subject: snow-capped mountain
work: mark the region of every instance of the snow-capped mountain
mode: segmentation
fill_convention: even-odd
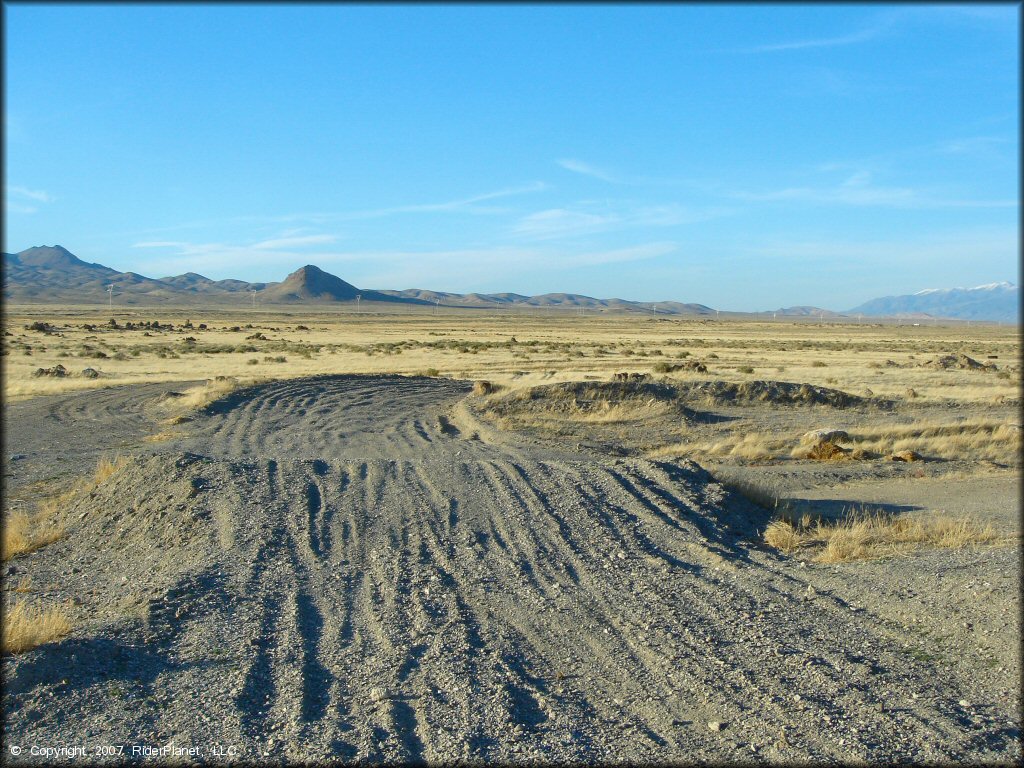
[[[987,284],[971,288],[925,289],[909,295],[893,296],[873,299],[849,310],[846,314],[858,314],[882,316],[924,315],[963,319],[1008,322],[1018,322],[1020,317],[1018,285],[1006,281]]]

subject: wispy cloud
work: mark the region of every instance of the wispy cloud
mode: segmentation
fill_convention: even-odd
[[[314,235],[283,237],[261,241],[249,246],[252,248],[260,250],[276,250],[322,244],[333,242],[337,240],[337,236],[324,234],[326,235]]]
[[[52,203],[55,199],[51,194],[43,190],[36,190],[21,186],[13,185],[5,185],[5,209],[10,213],[32,214],[39,210],[38,203],[47,204]]]
[[[595,233],[606,230],[620,221],[620,217],[613,214],[603,215],[559,208],[540,211],[524,217],[513,227],[514,234],[530,238],[545,239]]]
[[[578,267],[583,266],[595,266],[614,263],[630,262],[650,259],[676,252],[679,248],[676,243],[670,241],[650,243],[618,249],[593,251],[563,257],[566,266]]]
[[[538,181],[525,185],[505,188],[464,198],[436,203],[412,204],[334,214],[331,218],[339,220],[349,220],[378,218],[407,213],[446,212],[485,214],[504,212],[504,209],[478,205],[491,200],[539,192],[547,189],[547,185]]]
[[[184,241],[142,241],[131,244],[133,248],[187,248],[190,244]]]
[[[983,159],[998,159],[1005,158],[1004,148],[1011,144],[1011,140],[1005,137],[995,136],[974,136],[947,140],[939,143],[936,149],[941,154],[967,156]]]
[[[621,179],[615,176],[611,173],[586,162],[574,159],[559,159],[556,164],[569,171],[611,183],[621,183]]]
[[[622,248],[589,250],[573,253],[562,248],[498,246],[489,248],[442,251],[373,251],[347,255],[372,267],[360,278],[367,287],[384,288],[424,288],[462,292],[486,290],[480,286],[499,286],[501,290],[510,290],[528,274],[532,281],[543,275],[573,269],[651,259],[674,252],[679,247],[673,242],[651,242]],[[378,264],[387,264],[386,271],[379,269]]]
[[[10,195],[21,198],[46,203],[52,202],[54,197],[44,190],[34,190],[19,186],[8,186],[7,190]]]
[[[1014,200],[978,200],[941,197],[909,187],[877,186],[872,183],[872,174],[867,171],[857,171],[838,185],[827,187],[793,187],[759,192],[739,191],[731,194],[736,199],[754,202],[800,202],[810,204],[868,206],[923,209],[958,208],[1010,208],[1019,206],[1019,202]]]
[[[537,181],[528,184],[507,187],[463,198],[433,203],[422,203],[349,211],[301,211],[272,215],[250,215],[236,216],[219,219],[207,219],[188,221],[170,226],[149,228],[123,233],[135,236],[222,227],[226,225],[267,226],[278,226],[292,224],[323,226],[333,223],[389,217],[393,215],[433,212],[478,215],[508,213],[508,208],[481,205],[491,200],[540,192],[549,188],[544,182]]]
[[[610,203],[591,202],[587,204],[579,203],[575,208],[556,208],[539,211],[523,217],[512,228],[512,235],[538,240],[574,237],[631,228],[669,227],[702,221],[730,214],[732,210],[724,207],[690,208],[676,204],[652,205],[613,209]]]
[[[161,240],[140,241],[132,244],[133,248],[159,250],[167,253],[146,259],[144,270],[159,271],[161,275],[193,271],[204,273],[208,271],[222,277],[246,277],[243,273],[254,268],[264,270],[268,267],[294,269],[310,261],[345,261],[346,255],[335,251],[309,250],[311,246],[326,245],[337,240],[336,236],[327,234],[299,236],[284,232],[284,236],[251,243],[202,242]]]
[[[783,41],[758,45],[732,51],[738,53],[766,53],[823,48],[830,48],[856,45],[873,41],[885,35],[895,24],[899,15],[895,13],[888,13],[881,16],[873,25],[842,34],[827,36]]]
[[[832,37],[799,40],[756,46],[746,49],[746,52],[755,53],[794,50],[813,48],[825,48],[852,45],[866,42],[876,39],[885,31],[885,27],[873,27],[848,34]]]

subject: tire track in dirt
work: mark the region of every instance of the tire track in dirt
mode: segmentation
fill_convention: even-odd
[[[907,658],[867,617],[827,594],[806,600],[807,583],[772,556],[746,545],[763,521],[756,510],[729,495],[697,465],[614,459],[471,439],[449,416],[468,386],[443,380],[337,376],[279,382],[233,394],[195,419],[192,437],[168,448],[203,453],[202,476],[215,510],[207,548],[194,536],[188,556],[203,564],[199,575],[181,575],[150,615],[162,654],[191,661],[171,665],[162,682],[179,703],[153,726],[172,731],[202,704],[193,693],[223,685],[225,671],[202,656],[214,644],[230,648],[236,662],[218,736],[248,744],[246,758],[428,762],[463,760],[574,762],[756,759],[841,761],[860,754],[875,760],[965,759],[983,748],[946,702],[953,685],[934,669]],[[872,677],[926,697],[895,715],[879,710]],[[167,458],[131,482],[159,490]],[[107,509],[121,503],[100,493],[95,503]],[[709,720],[728,724],[722,733],[708,730]],[[183,603],[207,607],[188,613],[177,614]]]

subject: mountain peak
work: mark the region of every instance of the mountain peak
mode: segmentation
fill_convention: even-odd
[[[86,262],[79,259],[66,249],[59,245],[49,246],[43,245],[29,248],[16,254],[21,264],[29,266],[46,267],[88,266]]]
[[[265,290],[268,300],[297,301],[308,299],[328,301],[342,301],[353,300],[361,292],[356,287],[314,265],[308,264],[293,272],[281,283]]]

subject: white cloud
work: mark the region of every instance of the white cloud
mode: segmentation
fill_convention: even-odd
[[[275,250],[306,246],[311,245],[328,243],[336,241],[336,237],[332,235],[309,235],[305,236],[299,236],[283,237],[261,241],[249,246],[252,248],[260,250]]]
[[[848,33],[825,37],[810,38],[760,45],[734,51],[740,53],[764,53],[821,48],[830,48],[847,46],[870,42],[886,34],[904,14],[897,11],[891,11],[882,15],[874,25]]]
[[[8,185],[6,188],[8,196],[23,200],[30,200],[45,203],[49,203],[54,201],[54,197],[44,190],[33,190],[25,187]]]
[[[608,201],[579,202],[575,208],[555,208],[532,213],[520,219],[512,229],[512,235],[539,240],[581,236],[628,228],[667,227],[692,223],[730,214],[732,210],[722,207],[713,207],[693,209],[676,204],[641,206],[615,210]]]
[[[565,257],[564,261],[566,266],[594,266],[606,264],[637,261],[649,259],[675,252],[679,248],[675,242],[655,242],[642,245],[610,250],[588,252]]]
[[[5,203],[4,208],[7,213],[20,214],[33,214],[39,211],[39,203],[46,204],[52,203],[55,199],[51,194],[43,190],[37,190],[15,185],[5,185]]]
[[[733,192],[731,196],[737,199],[754,202],[800,202],[810,204],[894,207],[910,209],[975,208],[1010,208],[1019,206],[1018,200],[976,200],[941,197],[908,187],[889,187],[873,185],[871,172],[861,170],[853,173],[837,185],[828,187],[793,187],[758,192],[742,191]]]
[[[602,215],[564,209],[549,209],[525,216],[514,226],[514,234],[530,238],[544,239],[594,233],[605,230],[621,221],[616,214]]]
[[[331,217],[340,220],[348,220],[377,218],[406,213],[439,212],[451,212],[477,214],[486,214],[504,212],[504,209],[477,205],[490,200],[544,191],[548,186],[539,181],[516,187],[510,187],[465,198],[437,203],[412,204],[336,214]]]
[[[575,173],[595,178],[611,183],[619,183],[620,180],[610,173],[604,170],[583,161],[572,159],[560,159],[556,163],[565,169]]]
[[[524,274],[530,274],[532,279],[549,272],[648,259],[674,252],[678,247],[672,242],[654,242],[624,248],[571,253],[562,248],[497,246],[490,248],[442,251],[387,251],[346,254],[350,262],[362,262],[367,267],[358,284],[371,288],[417,288],[465,292],[480,290],[481,285],[499,285],[506,291],[516,281],[522,280]],[[386,269],[374,268],[379,264],[387,264]]]

